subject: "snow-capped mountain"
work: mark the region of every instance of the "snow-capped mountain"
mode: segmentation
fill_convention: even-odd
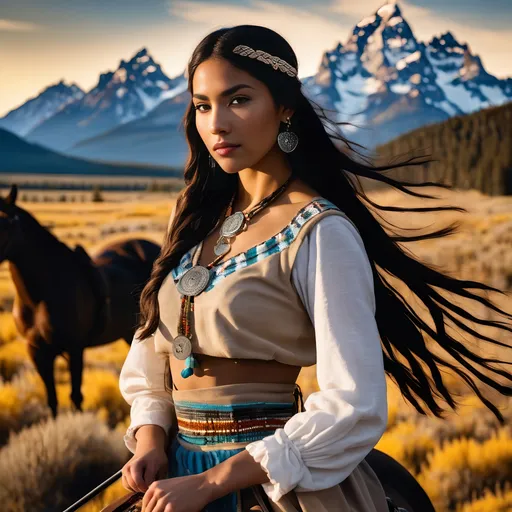
[[[117,70],[101,74],[97,85],[80,99],[69,104],[47,120],[39,125],[26,136],[28,140],[56,150],[66,150],[77,142],[100,134],[127,122],[143,117],[162,101],[182,92],[187,86],[187,82],[183,75],[171,79],[164,74],[160,66],[151,57],[144,47],[128,63],[122,59]]]
[[[344,45],[340,43],[332,50],[325,53],[316,75],[303,79],[308,96],[318,99],[321,104],[339,112],[338,120],[354,124],[343,129],[348,137],[372,146],[428,123],[443,120],[454,115],[468,113],[488,106],[500,104],[512,100],[511,80],[499,80],[486,72],[479,58],[471,54],[468,46],[459,44],[450,32],[425,44],[417,40],[397,4],[385,4],[373,14],[358,23]]]
[[[512,80],[500,80],[490,74],[485,70],[480,58],[472,54],[467,44],[460,44],[451,33],[447,32],[439,37],[434,37],[428,45],[426,50],[428,58],[435,71],[437,78],[437,82],[443,90],[447,98],[466,114],[490,106],[502,104],[512,99]]]
[[[10,111],[7,115],[0,119],[0,127],[8,130],[18,135],[24,136],[42,122],[51,117],[57,112],[68,104],[74,101],[79,100],[84,96],[84,91],[74,83],[70,85],[65,84],[63,80],[58,83],[50,86],[45,89],[37,96],[28,100],[21,106]]]

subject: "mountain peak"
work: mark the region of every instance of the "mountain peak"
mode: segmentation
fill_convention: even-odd
[[[143,68],[151,66],[157,68],[161,68],[154,60],[148,50],[144,47],[138,51],[135,55],[126,62],[122,60],[123,66],[119,66],[129,70],[135,70],[139,68]]]
[[[463,48],[467,46],[468,45],[462,44],[460,43],[450,31],[447,31],[447,32],[441,35],[440,38],[441,41],[444,41],[444,44],[451,47],[459,47]]]
[[[84,91],[74,82],[69,85],[66,83],[64,79],[60,79],[59,81],[48,86],[43,90],[41,92],[38,96],[47,93],[65,93],[68,91],[71,93],[79,93],[84,94]]]
[[[441,54],[448,54],[446,53],[454,54],[458,53],[462,55],[466,52],[470,52],[469,48],[467,44],[461,44],[450,31],[444,33],[439,36],[434,36],[428,45],[432,50],[441,52]]]
[[[400,8],[396,2],[383,4],[372,16],[363,19],[356,25],[344,48],[344,52],[356,52],[362,65],[371,73],[376,73],[380,66],[392,67],[400,60],[419,50],[420,46],[406,20],[402,17]]]
[[[24,136],[40,123],[51,117],[62,108],[69,104],[81,99],[85,93],[75,82],[70,85],[66,84],[65,79],[60,79],[59,81],[49,85],[36,96],[31,98],[22,105],[10,111],[7,115],[0,119],[0,127],[5,128],[20,136]]]
[[[398,3],[392,2],[388,2],[382,6],[376,11],[376,15],[380,16],[384,20],[389,20],[397,16],[402,16],[401,10]]]
[[[147,48],[144,47],[138,51],[132,59],[133,61],[142,57],[149,56],[149,52],[148,52]]]

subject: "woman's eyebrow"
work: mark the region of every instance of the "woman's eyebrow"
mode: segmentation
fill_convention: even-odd
[[[238,84],[220,93],[220,97],[225,97],[230,95],[243,88],[248,88],[255,89],[251,86],[246,84]],[[204,100],[209,100],[208,96],[200,94],[195,94],[194,93],[193,98]]]

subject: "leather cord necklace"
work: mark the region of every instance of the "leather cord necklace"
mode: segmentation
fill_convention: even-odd
[[[191,328],[191,317],[194,310],[194,297],[200,294],[208,285],[212,275],[212,268],[231,248],[231,238],[246,230],[253,217],[283,193],[290,183],[296,177],[292,173],[283,185],[267,196],[247,212],[243,211],[238,211],[232,214],[232,207],[236,193],[232,197],[227,209],[225,218],[220,229],[220,235],[214,248],[217,257],[207,265],[195,265],[183,274],[177,284],[177,289],[181,296],[181,303],[180,316],[177,329],[178,335],[172,340],[172,353],[178,360],[185,360],[185,367],[180,374],[184,378],[189,378],[193,373],[193,369],[199,367],[197,360],[192,351]]]

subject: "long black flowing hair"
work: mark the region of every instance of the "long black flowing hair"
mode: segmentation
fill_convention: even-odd
[[[361,177],[382,182],[412,196],[427,199],[436,197],[408,189],[431,186],[451,188],[447,185],[434,182],[415,183],[396,180],[386,175],[385,171],[415,162],[415,157],[385,166],[372,165],[370,160],[361,156],[350,142],[341,135],[337,122],[326,115],[325,110],[304,94],[300,80],[257,60],[233,53],[235,46],[245,45],[279,57],[298,69],[297,57],[285,39],[277,33],[264,27],[249,24],[216,30],[205,37],[195,49],[188,64],[188,88],[191,95],[194,72],[201,63],[210,58],[221,58],[249,73],[267,86],[276,104],[293,109],[292,129],[302,141],[308,140],[307,149],[299,144],[296,150],[286,155],[293,173],[346,213],[361,234],[372,267],[376,302],[376,319],[381,339],[386,374],[399,386],[404,397],[423,415],[429,411],[441,418],[444,410],[440,404],[443,400],[454,410],[457,406],[455,399],[445,386],[440,370],[452,369],[470,387],[502,423],[503,417],[499,410],[481,391],[475,382],[474,377],[504,395],[510,395],[512,375],[500,366],[509,362],[484,357],[470,350],[466,344],[452,337],[446,329],[446,320],[453,322],[459,329],[488,343],[508,347],[505,343],[490,338],[472,329],[463,320],[512,332],[512,324],[478,318],[446,299],[438,290],[442,290],[476,301],[509,319],[512,317],[488,299],[473,293],[471,289],[506,293],[483,283],[452,278],[417,260],[401,248],[398,244],[447,236],[456,232],[457,224],[422,235],[408,236],[387,233],[365,204],[383,211],[406,212],[467,211],[463,208],[452,206],[413,208],[379,205],[368,197],[361,186]],[[174,221],[153,268],[151,277],[142,291],[138,339],[142,340],[156,331],[159,320],[158,291],[164,279],[188,250],[203,240],[214,227],[238,185],[238,174],[227,174],[217,166],[212,170],[209,166],[209,153],[196,128],[194,106],[191,100],[183,120],[189,153],[184,173],[185,186],[177,198]],[[435,328],[418,315],[386,277],[398,278],[416,295],[428,310]],[[422,333],[427,334],[453,361],[430,350]]]

